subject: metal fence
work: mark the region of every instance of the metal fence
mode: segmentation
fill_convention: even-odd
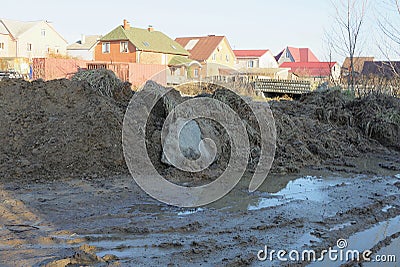
[[[271,93],[294,94],[301,94],[306,93],[311,91],[311,84],[309,81],[289,80],[264,79],[257,79],[254,83],[254,88],[265,93]]]

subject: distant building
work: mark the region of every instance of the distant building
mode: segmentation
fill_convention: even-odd
[[[67,42],[54,28],[50,22],[44,21],[37,21],[27,22],[4,19],[0,19],[0,57],[19,58],[26,58],[30,59],[35,58],[42,58],[46,57],[50,54],[59,54],[64,55],[66,54]]]
[[[353,60],[353,68],[355,77],[359,76],[362,72],[364,67],[364,63],[367,62],[372,62],[374,61],[374,57],[354,57]],[[346,78],[349,74],[351,71],[351,66],[350,68],[351,62],[351,61],[349,57],[347,57],[343,63],[341,71],[342,71],[342,78]]]
[[[238,69],[265,68],[278,68],[279,66],[270,50],[233,50],[234,53],[237,59],[235,67]]]
[[[332,79],[332,80],[337,81],[340,77],[341,70],[340,65],[336,62],[286,62],[280,65],[281,68],[290,68],[290,72],[300,78],[304,80],[317,81],[324,81]]]
[[[186,37],[176,38],[176,42],[177,42],[190,52],[190,58],[201,63],[202,67],[201,72],[202,77],[207,77],[218,76],[228,74],[234,69],[236,60],[235,55],[226,37],[222,36],[208,35],[209,36],[190,37]]]
[[[100,35],[87,35],[89,36],[82,35],[81,40],[80,40],[75,43],[71,44],[67,47],[67,51],[68,55],[84,60],[94,60],[95,58],[95,48],[98,43],[99,43],[102,36]]]
[[[363,68],[361,72],[362,76],[366,77],[367,78],[385,78],[387,79],[400,78],[400,61],[365,61],[363,65]]]
[[[308,62],[319,62],[319,60],[311,50],[312,49],[306,48],[287,47],[281,51],[275,58],[279,65],[280,65],[286,62],[303,62],[301,63]]]
[[[125,19],[122,25],[119,26],[101,38],[99,43],[95,47],[95,61],[114,62],[139,63],[144,64],[152,64],[167,65],[174,57],[179,56],[186,58],[188,58],[189,54],[181,45],[170,38],[166,35],[159,31],[156,31],[150,26],[146,29],[137,28],[131,27],[130,23]]]

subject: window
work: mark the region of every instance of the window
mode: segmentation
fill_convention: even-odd
[[[216,60],[216,56],[217,56],[215,52],[212,57],[212,60]]]
[[[27,43],[27,51],[30,52],[32,51],[32,44],[31,43]]]
[[[144,46],[148,47],[151,45],[146,41],[144,41],[142,42]]]
[[[226,60],[228,63],[230,59],[228,54],[226,54]]]
[[[120,42],[120,52],[122,53],[126,53],[130,52],[128,50],[128,42],[126,41],[122,41],[124,42]]]
[[[199,41],[199,39],[194,39],[190,40],[184,48],[187,50],[192,50],[196,45]]]
[[[41,36],[44,37],[46,36],[46,30],[45,29],[41,29]]]
[[[4,43],[0,43],[0,50],[4,50]]]
[[[199,69],[194,69],[194,77],[199,77]]]
[[[248,61],[247,66],[249,68],[253,68],[254,66],[254,62],[255,61],[252,60]]]
[[[174,50],[178,50],[177,49],[175,45],[171,45],[171,46]]]
[[[110,44],[109,42],[106,42],[102,43],[102,53],[110,53]]]

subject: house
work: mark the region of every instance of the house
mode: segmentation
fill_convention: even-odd
[[[319,60],[311,50],[312,49],[306,48],[287,47],[281,51],[275,58],[279,65],[280,65],[285,62],[319,62]]]
[[[87,35],[89,36],[82,35],[81,40],[77,41],[76,43],[70,44],[67,48],[67,52],[70,56],[84,60],[88,60],[90,61],[94,60],[95,56],[95,48],[98,43],[99,43],[102,36],[100,35]]]
[[[291,68],[291,73],[302,79],[313,81],[325,81],[330,80],[337,81],[340,77],[341,70],[340,65],[336,62],[285,62],[280,65],[281,68]]]
[[[374,57],[353,57],[353,65],[354,75],[357,76],[361,74],[363,70],[365,61],[366,62],[370,62],[374,61]],[[351,62],[350,57],[346,57],[346,58],[342,66],[342,77],[347,77],[351,71],[350,64],[351,66]]]
[[[66,53],[67,42],[54,28],[50,22],[46,21],[37,21],[27,22],[5,19],[0,19],[0,57],[17,58],[26,58],[30,59],[47,57],[51,54],[60,54],[65,55]]]
[[[190,59],[197,61],[202,65],[201,72],[201,77],[208,77],[219,76],[234,69],[236,61],[235,55],[226,37],[222,36],[208,35],[209,36],[193,37],[186,37],[176,38],[176,42],[177,42],[187,50],[190,52]]]
[[[237,60],[235,67],[238,69],[261,68],[278,68],[279,66],[270,50],[233,50]]]
[[[130,23],[125,19],[122,24],[101,38],[99,43],[95,47],[95,61],[135,63],[164,65],[167,66],[171,59],[177,56],[188,57],[189,53],[181,45],[170,38],[166,35],[159,31],[155,31],[151,25],[146,29],[131,27]]]
[[[385,78],[387,79],[400,78],[400,61],[365,61],[363,65],[363,68],[361,72],[361,75],[367,78]]]

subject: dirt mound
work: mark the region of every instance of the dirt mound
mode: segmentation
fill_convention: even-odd
[[[35,179],[39,178],[52,179],[72,177],[105,176],[123,173],[128,173],[123,154],[121,140],[123,119],[128,100],[132,96],[118,85],[118,90],[111,89],[113,93],[111,97],[100,94],[94,85],[85,80],[75,81],[64,80],[27,82],[22,80],[8,80],[0,82],[0,171],[3,179],[14,179],[18,178]],[[365,153],[391,153],[400,150],[400,99],[384,96],[377,96],[354,100],[339,91],[326,91],[307,94],[299,100],[291,101],[270,101],[277,130],[277,147],[272,172],[281,173],[297,172],[303,167],[324,165],[351,166],[347,159],[357,157]],[[206,120],[197,120],[203,138],[207,137],[219,143],[217,160],[205,171],[197,174],[184,174],[162,161],[161,131],[164,120],[172,108],[189,98],[183,97],[176,91],[171,91],[156,107],[149,119],[146,131],[148,141],[147,148],[154,165],[164,176],[191,181],[195,179],[202,181],[213,179],[223,172],[229,160],[230,148],[227,134],[221,126]],[[244,122],[250,137],[251,152],[248,169],[252,171],[258,162],[260,139],[259,129],[253,117],[249,115],[248,107],[226,90],[218,90],[201,96],[221,100],[235,109]]]
[[[0,172],[3,178],[24,178],[35,179],[41,177],[51,179],[90,175],[109,175],[119,173],[126,170],[121,143],[121,130],[124,111],[120,103],[111,98],[99,94],[84,82],[77,82],[66,80],[58,80],[46,82],[40,81],[28,82],[21,80],[9,80],[0,82]]]
[[[352,165],[346,159],[360,156],[363,153],[375,153],[390,152],[386,149],[393,149],[399,151],[400,126],[399,122],[400,110],[400,100],[395,98],[382,95],[369,97],[362,99],[352,99],[338,89],[322,92],[315,92],[305,95],[298,101],[270,102],[274,114],[277,130],[277,152],[274,164],[274,171],[283,172],[297,172],[301,167],[328,164],[343,166]]]

